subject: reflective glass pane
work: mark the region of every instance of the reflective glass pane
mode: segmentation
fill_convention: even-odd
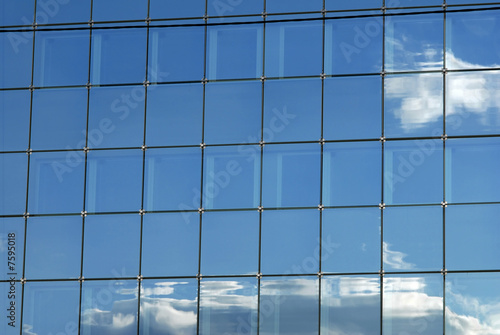
[[[293,22],[271,23],[266,25],[265,56],[265,75],[269,77],[281,77],[296,76],[319,75],[322,71],[322,56],[323,34],[322,23],[318,21],[312,21],[310,22]],[[300,1],[304,4],[312,4],[312,1]],[[289,4],[293,2],[287,1],[282,4]]]
[[[99,212],[138,211],[141,206],[142,173],[143,167],[143,154],[141,150],[117,150],[113,151],[108,150],[104,151],[93,151],[89,152],[87,157],[86,200],[86,209],[90,212]]]
[[[498,172],[498,168],[500,160],[500,147],[498,138],[477,138],[475,139],[450,139],[446,144],[446,196],[448,202],[462,203],[463,202],[491,202],[500,201],[500,175]]]
[[[2,1],[0,4],[0,26],[13,25],[30,25],[33,23],[34,11],[34,0],[27,0],[25,1]]]
[[[385,69],[389,71],[435,70],[443,67],[443,14],[424,14],[422,15],[400,16],[394,16],[386,21],[385,40]]]
[[[92,335],[109,334],[134,335],[137,334],[138,297],[138,280],[117,281],[116,280],[110,280],[106,281],[85,281],[82,286],[81,324],[79,333]]]
[[[435,140],[395,141],[386,142],[384,148],[384,203],[390,204],[442,203],[443,198],[443,154],[442,139]]]
[[[25,276],[29,279],[55,279],[78,278],[80,274],[82,239],[82,218],[79,216],[53,216],[51,217],[30,217],[28,220],[26,240],[26,255]]]
[[[383,247],[383,259],[385,271],[427,271],[431,270],[438,271],[443,268],[443,214],[441,206],[430,207],[422,206],[416,207],[389,207],[384,210],[383,222],[384,226],[383,234],[384,238]]]
[[[6,32],[0,33],[0,88],[17,87],[28,87],[31,82],[32,54],[33,44],[33,33],[28,31],[23,33],[17,32]],[[1,6],[9,1],[5,2],[2,2]]]
[[[382,18],[378,17],[368,18],[340,19],[326,21],[325,26],[325,74],[360,73],[377,73],[381,71],[382,65],[382,38],[383,40]]]
[[[351,277],[343,276],[339,277],[335,276],[326,276],[322,278],[321,289],[321,334],[346,334],[369,335],[380,335],[380,280],[378,276],[361,276]]]
[[[202,17],[205,13],[205,0],[194,0],[174,1],[154,0],[150,0],[150,17],[154,19],[167,18],[195,17]]]
[[[495,0],[446,0],[447,4],[474,4],[476,3],[480,4],[491,3],[498,2]]]
[[[278,0],[266,0],[266,11],[270,13],[294,12],[317,11],[322,11],[323,4],[321,0],[311,0],[307,1],[295,0],[282,1]]]
[[[223,79],[246,78],[260,78],[262,74],[263,36],[263,26],[259,24],[246,25],[234,25],[208,26],[207,47],[207,75],[208,79]]]
[[[182,145],[186,144],[197,145],[202,142],[203,95],[203,85],[199,84],[184,84],[180,85],[153,85],[148,87],[146,129],[146,145],[151,146],[176,145]]]
[[[264,147],[263,170],[263,184],[262,199],[264,207],[289,207],[318,206],[320,199],[320,175],[321,165],[320,145],[316,144],[301,144],[269,145]]]
[[[0,296],[0,302],[1,306],[5,306],[5,317],[4,322],[0,323],[0,333],[7,335],[20,335],[20,321],[18,321],[20,317],[22,305],[22,284],[18,281],[16,282],[0,282],[0,290],[5,293]]]
[[[210,144],[217,143],[238,143],[259,142],[261,133],[262,97],[262,85],[260,81],[249,81],[251,82],[211,83],[207,84],[205,90],[205,114],[204,137],[205,142]]]
[[[404,7],[423,6],[438,6],[443,4],[443,0],[386,0],[386,6],[389,7]],[[449,3],[449,1],[446,2]]]
[[[87,88],[74,88],[72,89],[58,89],[36,90],[33,93],[33,99],[31,131],[31,149],[80,149],[85,146],[87,119]]]
[[[199,240],[199,232],[200,224],[198,214],[193,214],[190,219],[187,213],[164,213],[160,214],[148,214],[143,217],[142,255],[141,270],[142,275],[147,276],[195,276],[198,272]]]
[[[329,272],[346,273],[353,272],[372,272],[380,270],[380,258],[381,260],[380,248],[381,214],[379,208],[346,208],[344,209],[327,209],[323,211],[322,220],[322,272]]]
[[[455,13],[451,13],[447,14],[446,23],[446,66],[450,69],[469,69],[491,67],[500,67],[498,57],[500,50],[500,45],[493,41],[498,41],[498,35],[497,33],[500,28],[500,11],[481,11],[473,12]]]
[[[500,216],[500,205],[468,205],[466,206],[450,206],[446,208],[446,268],[450,270],[473,270],[500,269],[500,260],[498,256],[500,253],[500,243],[498,237],[500,234],[500,225],[497,220]]]
[[[23,265],[24,241],[24,234],[25,222],[24,218],[17,217],[15,218],[0,218],[0,280],[6,280],[19,279],[22,277]]]
[[[197,293],[198,285],[197,280],[189,279],[183,279],[181,280],[146,280],[142,281],[141,296],[140,321],[139,335],[146,335],[150,334],[161,335],[181,334],[186,335],[193,335],[197,334]]]
[[[27,171],[27,164],[28,162],[26,154],[22,153],[16,154],[0,154],[0,215],[11,214],[24,214],[26,207],[26,193]]]
[[[258,211],[246,212],[239,212],[208,212],[203,214],[202,219],[201,264],[201,273],[204,275],[229,275],[250,274],[258,272],[259,238],[259,215]]]
[[[105,29],[103,30],[94,30],[92,34],[92,53],[91,76],[91,83],[95,85],[100,84],[132,83],[143,83],[145,78],[146,68],[146,53],[147,29]],[[131,8],[120,4],[117,8]],[[139,0],[134,3],[140,3]]]
[[[316,278],[304,277],[283,277],[278,279],[270,277],[261,280],[259,321],[260,321],[259,333],[263,335],[283,335],[287,334],[306,335],[317,334],[318,328],[318,316],[319,312],[318,303],[319,296],[318,281]]]
[[[496,134],[500,133],[500,72],[496,71],[475,71],[464,73],[448,73],[446,79],[446,95],[447,99],[446,106],[446,131],[448,135],[465,135]]]
[[[378,142],[358,142],[328,143],[324,145],[323,156],[323,204],[328,206],[333,205],[379,205],[381,198],[381,188],[382,150],[382,145]]]
[[[203,195],[203,207],[207,209],[242,208],[255,208],[259,205],[260,191],[260,148],[257,146],[232,146],[228,147],[206,147],[204,156]],[[201,192],[197,190],[193,190],[199,198]]]
[[[324,82],[323,137],[328,140],[348,139],[379,138],[381,134],[382,114],[381,116],[382,102],[382,82],[380,76],[355,76],[351,77],[342,77],[328,78]]]
[[[23,334],[48,334],[52,333],[75,334],[78,330],[78,313],[80,293],[79,283],[76,281],[64,281],[60,282],[27,282],[24,286],[24,291],[23,328]]]
[[[264,211],[262,215],[261,260],[261,272],[267,274],[304,274],[317,273],[319,270],[319,210],[287,210],[273,211],[275,210]]]
[[[34,69],[34,86],[40,86],[86,85],[88,81],[89,47],[89,32],[84,30],[60,31],[40,31],[36,32],[35,40]]]
[[[99,87],[90,89],[89,112],[88,145],[91,148],[135,147],[139,147],[143,144],[144,134],[144,110],[145,90],[143,86],[127,86],[125,87]]]
[[[71,213],[81,213],[83,205],[84,169],[85,169],[83,152],[78,151],[71,151],[67,152],[38,152],[31,154],[30,159],[29,188],[28,212],[32,214]]]
[[[443,132],[443,78],[442,74],[433,74],[426,73],[422,74],[416,74],[389,76],[385,76],[384,87],[384,136],[390,137],[442,136]]]
[[[30,105],[31,95],[28,90],[0,91],[0,151],[16,150],[23,151],[28,148],[29,132]]]
[[[294,79],[292,80],[269,80],[265,82],[264,89],[264,129],[263,138],[265,142],[300,141],[318,140],[321,136],[321,100],[322,84],[320,79]]]
[[[468,273],[460,274],[448,274],[446,277],[446,293],[445,326],[446,334],[495,334],[498,330],[498,312],[497,308],[500,297],[500,292],[499,287],[500,277],[500,273]]]
[[[259,14],[263,13],[264,1],[262,0],[245,1],[243,0],[233,0],[229,1],[223,0],[208,0],[207,3],[207,11],[209,16],[219,16],[238,15]]]
[[[44,1],[37,1],[36,18],[38,24],[51,24],[75,22],[85,22],[89,21],[91,12],[91,1],[87,0],[74,1],[64,0],[46,0]]]
[[[382,6],[382,0],[365,0],[349,1],[329,0],[325,0],[325,6],[327,10],[337,10],[360,9],[371,9],[378,8]]]
[[[388,335],[398,335],[402,334],[421,335],[443,334],[443,276],[440,274],[422,275],[387,275],[383,277],[383,334]]]
[[[148,0],[93,0],[93,15],[92,17],[94,21],[106,21],[129,20],[146,20],[148,9]]]

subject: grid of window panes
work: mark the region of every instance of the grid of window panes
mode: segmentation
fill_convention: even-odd
[[[0,315],[0,333],[8,335],[195,334],[500,334],[498,307],[500,300],[500,83],[500,2],[473,0],[324,0],[85,0],[0,0]]]

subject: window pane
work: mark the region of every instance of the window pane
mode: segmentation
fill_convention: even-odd
[[[23,151],[28,149],[30,113],[30,105],[31,95],[28,90],[0,91],[0,151],[17,150]]]
[[[326,10],[336,10],[359,9],[369,9],[380,8],[382,5],[382,0],[366,0],[348,1],[330,0],[326,0]]]
[[[30,217],[28,221],[26,241],[26,278],[31,279],[55,279],[78,278],[80,274],[82,239],[82,218],[79,216],[54,216],[50,217]]]
[[[13,25],[29,25],[33,23],[34,11],[34,0],[28,0],[26,1],[2,1],[0,4],[0,26]]]
[[[27,171],[27,164],[28,162],[26,154],[22,153],[17,154],[0,154],[0,215],[13,214],[24,214],[26,207],[26,193]]]
[[[169,18],[197,17],[202,17],[205,13],[205,0],[194,0],[174,1],[154,0],[150,0],[150,16],[152,19]]]
[[[88,153],[87,164],[87,178],[86,207],[88,212],[108,212],[131,211],[138,211],[141,207],[141,199],[143,160],[143,154],[141,150],[107,150],[105,151],[92,151]]]
[[[153,85],[148,87],[147,108],[147,114],[146,145],[151,146],[178,145],[199,145],[202,141],[203,96],[203,85],[199,84],[183,84],[181,85]]]
[[[186,335],[193,335],[197,334],[197,293],[198,285],[197,280],[189,279],[184,279],[180,280],[142,280],[141,297],[140,322],[139,335],[146,335],[150,334],[161,335],[181,334]]]
[[[11,283],[9,282],[0,282],[0,288],[5,294],[0,295],[0,304],[5,307],[5,314],[6,318],[4,322],[0,323],[0,333],[7,335],[20,335],[20,324],[19,320],[22,306],[22,285],[19,281]]]
[[[91,215],[86,217],[85,222],[84,255],[83,253],[83,275],[88,278],[127,277],[136,277],[139,273],[140,233],[141,219],[139,215]]]
[[[443,214],[441,206],[432,207],[419,206],[417,207],[389,207],[384,210],[384,227],[383,258],[385,271],[440,271],[443,267]]]
[[[381,214],[379,208],[347,208],[345,209],[327,209],[323,211],[322,220],[322,272],[329,272],[346,273],[353,272],[374,272],[380,270],[381,248],[380,244],[381,218]]]
[[[266,11],[270,13],[285,12],[293,12],[316,11],[321,11],[323,6],[322,1],[320,0],[311,0],[307,1],[295,0],[282,1],[278,0],[266,0]]]
[[[129,20],[145,20],[147,16],[148,0],[93,0],[93,20],[98,21],[106,21]]]
[[[380,335],[380,281],[378,276],[361,276],[351,277],[343,276],[339,277],[335,276],[326,276],[322,278],[321,295],[321,334],[345,334],[376,335]]]
[[[0,249],[0,280],[10,280],[13,276],[16,280],[22,278],[23,264],[24,242],[25,219],[20,217],[14,218],[0,218],[0,245],[5,246]],[[2,297],[7,298],[7,294],[3,294]]]
[[[44,24],[48,23],[51,24],[75,22],[85,22],[89,21],[91,12],[90,8],[91,6],[89,0],[72,1],[58,0],[48,0],[44,1],[37,1],[36,18],[38,24]]]
[[[260,81],[253,81],[249,82],[213,83],[206,84],[205,95],[205,124],[204,128],[205,142],[210,144],[229,143],[241,143],[256,142],[260,141],[261,127],[262,103],[262,85]]]
[[[31,154],[30,159],[29,191],[28,212],[32,214],[78,213],[82,212],[83,204],[84,170],[84,157],[83,152],[73,151],[67,152],[38,152]]]
[[[269,142],[318,140],[321,136],[321,100],[322,84],[320,79],[294,79],[292,80],[269,80],[265,82],[264,89],[264,141]]]
[[[259,14],[263,13],[264,1],[260,0],[246,1],[242,0],[222,1],[214,0],[216,1],[207,1],[207,11],[209,16],[219,16],[238,15]]]
[[[148,214],[143,217],[143,229],[142,252],[141,273],[145,276],[195,276],[198,272],[199,240],[199,233],[200,225],[198,213],[190,215],[187,213],[163,213],[161,214]]]
[[[318,75],[322,73],[322,39],[323,41],[322,23],[315,21],[310,22],[299,22],[270,23],[266,25],[265,74],[269,77],[282,77],[295,76]],[[311,1],[301,3],[311,4]],[[283,2],[289,4],[291,1]]]
[[[0,88],[23,87],[28,87],[31,82],[32,54],[33,44],[33,33],[28,31],[23,33],[17,32],[6,32],[0,33]],[[9,3],[10,1],[0,4]],[[10,16],[10,12],[6,12]],[[19,1],[14,2],[19,4]]]
[[[80,149],[85,146],[87,119],[87,89],[83,88],[75,88],[73,89],[58,89],[36,90],[33,93],[32,124],[31,125],[31,149]]]
[[[40,31],[36,32],[36,37],[34,61],[34,86],[55,86],[78,85],[86,85],[88,81],[89,47],[89,32],[84,30],[64,31],[59,31]]]
[[[262,215],[261,268],[261,272],[267,274],[306,274],[317,273],[319,270],[319,211],[315,209],[313,210],[299,210],[273,211],[275,210],[264,211]]]
[[[263,203],[264,207],[291,207],[318,206],[320,199],[320,148],[319,144],[286,144],[284,145],[269,145],[264,147],[263,176]],[[296,191],[301,189],[301,193]]]
[[[381,144],[378,142],[344,142],[342,143],[329,143],[324,145],[323,158],[323,204],[327,206],[336,205],[379,205],[381,198],[381,175],[382,161]]]

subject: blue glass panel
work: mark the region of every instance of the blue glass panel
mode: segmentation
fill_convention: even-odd
[[[384,238],[383,247],[383,259],[385,271],[440,271],[443,267],[443,214],[441,206],[430,207],[422,206],[416,207],[389,207],[384,210],[384,227],[383,234]]]
[[[84,157],[83,152],[77,151],[70,151],[68,152],[41,152],[33,153],[30,157],[29,190],[28,212],[32,214],[71,213],[80,213],[82,209],[83,205],[84,171]]]
[[[310,1],[294,0],[283,1],[279,0],[266,0],[266,11],[270,13],[293,12],[316,11],[321,11],[323,7],[322,0],[308,0]]]
[[[84,30],[76,30],[72,31],[40,31],[36,32],[35,41],[34,68],[34,86],[86,85],[88,81],[89,47],[89,32]]]
[[[119,281],[115,280],[109,280],[107,281],[85,281],[82,286],[81,322],[80,333],[94,335],[112,334],[129,335],[137,335],[138,295],[138,280]]]
[[[261,272],[267,274],[306,274],[317,273],[319,269],[319,211],[312,209],[310,210],[293,210],[279,211],[271,210],[263,212],[262,217],[261,264]]]
[[[30,105],[31,95],[28,90],[0,91],[0,151],[15,150],[23,151],[28,148],[29,132]]]
[[[156,74],[165,74],[165,78],[161,81],[186,81],[188,80],[199,81],[203,78],[204,72],[204,51],[205,29],[202,25],[193,27],[167,28],[156,28],[150,29],[149,44],[149,61],[148,65],[151,72],[148,77],[150,81],[154,80]]]
[[[90,212],[137,211],[141,208],[141,199],[143,160],[143,154],[141,150],[120,150],[112,151],[109,150],[105,151],[93,151],[89,152],[87,162],[87,172],[86,185],[87,189],[86,196],[86,209]]]
[[[361,9],[369,9],[380,8],[382,5],[382,0],[361,0],[353,1],[331,0],[326,0],[325,3],[326,10],[338,10]]]
[[[297,207],[310,206],[317,207],[320,201],[320,178],[321,164],[320,145],[316,144],[285,144],[283,145],[269,145],[264,147],[263,170],[263,178],[262,202],[265,207]]]
[[[15,25],[30,25],[33,23],[34,11],[34,0],[27,0],[25,1],[2,1],[0,4],[0,26]]]
[[[88,93],[86,88],[74,88],[72,89],[57,89],[35,90],[33,94],[32,120],[31,127],[31,148],[36,150],[39,149],[81,149],[85,146],[87,119],[87,97]]]
[[[38,24],[53,24],[75,22],[85,22],[89,21],[91,13],[91,1],[89,0],[72,1],[68,0],[36,0],[37,7],[36,10],[36,19]]]
[[[328,206],[333,205],[377,205],[381,202],[382,145],[378,142],[350,142],[328,143],[324,145],[323,156],[323,204]]]
[[[55,334],[59,333],[66,334],[76,334],[78,331],[78,326],[80,289],[78,281],[62,281],[60,282],[28,282],[24,285],[23,322],[23,334]]]
[[[257,334],[257,280],[254,278],[232,278],[230,279],[214,279],[202,280],[200,284],[200,335],[233,334]]]
[[[203,190],[203,207],[207,209],[251,208],[255,208],[259,205],[260,189],[260,150],[258,146],[230,146],[228,147],[209,147],[205,149],[204,161]],[[198,190],[194,190],[198,200],[201,192]]]
[[[494,3],[498,1],[496,0],[447,0],[446,2],[451,5],[458,4],[476,4]]]
[[[0,154],[0,215],[11,214],[24,214],[26,207],[26,194],[27,172],[27,166],[28,162],[26,154],[22,153],[17,154]]]
[[[139,335],[146,335],[150,334],[161,335],[181,334],[186,335],[197,335],[197,293],[198,285],[197,280],[189,279],[183,279],[181,280],[146,280],[142,281],[141,296],[140,321]]]
[[[320,79],[294,79],[292,80],[272,80],[266,81],[264,88],[264,127],[263,140],[267,142],[280,141],[299,141],[318,140],[321,136],[321,100],[322,84]]]
[[[424,6],[439,6],[443,4],[443,0],[386,0],[386,2],[385,6],[388,7],[405,7]],[[447,3],[449,2],[448,0]]]
[[[499,67],[498,53],[500,52],[500,45],[494,41],[498,40],[498,32],[500,28],[500,16],[499,11],[480,11],[476,12],[454,13],[447,14],[446,23],[446,66],[450,69],[467,69],[491,67]]]
[[[148,214],[143,217],[143,228],[141,274],[145,276],[195,276],[198,272],[199,240],[199,217],[197,213],[189,217],[187,213],[164,213],[162,214]]]
[[[381,134],[382,114],[381,116],[382,96],[382,82],[380,76],[355,76],[351,77],[342,77],[328,78],[324,82],[323,137],[328,140],[348,139],[379,138]]]
[[[478,138],[476,139],[450,139],[446,144],[446,197],[448,202],[462,203],[463,202],[493,202],[500,201],[500,175],[498,172],[498,168],[500,161],[500,143],[498,138]]]
[[[441,136],[443,132],[443,76],[440,74],[430,74],[417,74],[390,76],[385,76],[384,87],[384,133],[386,137],[406,137],[429,136]]]
[[[325,74],[362,73],[377,73],[381,71],[382,65],[382,38],[383,40],[382,18],[378,17],[373,17],[369,18],[339,19],[326,21],[325,28]]]
[[[207,3],[207,11],[209,16],[220,16],[237,15],[260,14],[263,12],[264,2],[263,0],[255,0],[251,1],[239,0],[208,0]]]
[[[475,71],[464,73],[448,73],[446,79],[446,131],[448,135],[467,135],[496,134],[500,133],[500,102],[498,98],[500,95],[500,82],[499,78],[500,72],[496,71]]]
[[[33,33],[28,31],[23,33],[17,32],[6,32],[0,33],[0,88],[15,87],[28,87],[31,82],[32,54],[33,44]]]
[[[171,18],[198,17],[202,17],[205,13],[205,0],[194,0],[174,1],[154,0],[150,0],[150,16],[152,19]]]
[[[28,219],[26,239],[26,245],[25,276],[29,279],[55,279],[78,278],[80,274],[82,239],[82,218],[79,216],[53,216],[51,217],[31,217]]]
[[[301,76],[321,74],[322,70],[323,23],[319,21],[314,21],[310,22],[295,22],[269,23],[266,25],[265,56],[265,75],[269,77]],[[305,2],[300,2],[306,4],[311,4],[312,1]],[[283,2],[289,4],[291,1]]]
[[[5,310],[4,314],[5,316],[4,321],[0,325],[0,333],[7,335],[20,335],[20,323],[19,319],[21,314],[22,302],[22,286],[20,282],[13,281],[11,282],[0,282],[0,290],[5,293],[0,296],[0,302],[1,306],[5,306]]]
[[[148,0],[93,0],[93,21],[106,21],[129,20],[145,20],[148,15]]]
[[[235,25],[209,26],[207,40],[207,79],[261,78],[262,73],[263,35],[263,26],[259,24],[253,24],[247,26]]]
[[[318,301],[319,297],[318,280],[315,278],[307,277],[271,278],[262,279],[261,282],[259,320],[259,326],[260,334],[266,334],[283,335],[287,334],[304,335],[308,335],[317,334],[318,329],[319,311]]]
[[[426,15],[394,16],[386,21],[385,40],[385,70],[390,71],[434,70],[443,68],[443,14],[424,14]]]
[[[147,29],[105,29],[103,30],[94,30],[92,34],[92,51],[91,80],[92,84],[142,83],[144,82],[146,71]],[[126,8],[123,4],[117,7]]]
[[[236,143],[259,142],[261,131],[262,99],[262,85],[260,81],[251,81],[249,82],[215,83],[210,83],[206,85],[205,94],[205,117],[204,138],[206,143]]]
[[[327,209],[323,211],[322,220],[322,272],[374,272],[380,270],[380,261],[381,257],[380,248],[381,214],[379,208],[349,208],[345,209]]]
[[[378,276],[364,276],[348,277],[326,276],[322,278],[321,301],[321,334],[345,334],[376,335],[380,335],[380,281]]]
[[[11,280],[12,278],[19,279],[22,277],[24,245],[24,232],[25,222],[24,218],[18,217],[14,218],[0,218],[0,243],[3,247],[0,250],[0,280]],[[2,295],[2,297],[6,297],[6,295]]]
[[[387,204],[419,204],[441,203],[443,200],[443,146],[441,138],[433,140],[393,141],[386,142],[384,148],[384,202]]]
[[[446,211],[446,267],[450,270],[475,270],[500,269],[500,260],[498,256],[500,253],[500,244],[498,238],[500,231],[500,226],[498,222],[498,217],[500,217],[500,205],[469,205],[467,206],[447,206]]]
[[[208,212],[203,214],[202,219],[201,264],[201,273],[204,275],[223,275],[256,274],[258,270],[259,240],[259,215],[258,211],[246,212],[239,212]]]
[[[182,145],[186,144],[197,145],[202,142],[203,95],[203,84],[183,84],[181,85],[153,85],[148,87],[146,130],[146,145],[151,146],[176,145]]]
[[[89,111],[88,146],[94,148],[133,147],[139,147],[143,144],[144,138],[144,130],[145,90],[143,86],[128,86],[124,87],[103,87],[93,88],[90,90]]]
[[[84,250],[83,259],[83,273],[84,277],[103,278],[136,277],[139,273],[140,234],[141,220],[140,215],[91,215],[86,217],[85,222]]]
[[[430,335],[443,333],[443,276],[440,274],[423,274],[421,275],[387,275],[383,277],[383,334],[388,335],[413,334],[421,334]]]

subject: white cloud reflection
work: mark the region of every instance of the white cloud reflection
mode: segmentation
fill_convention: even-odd
[[[414,268],[416,264],[408,263],[404,259],[408,254],[398,251],[390,250],[390,244],[386,242],[383,242],[383,260],[384,264],[389,266],[393,269],[400,270],[406,270]]]

